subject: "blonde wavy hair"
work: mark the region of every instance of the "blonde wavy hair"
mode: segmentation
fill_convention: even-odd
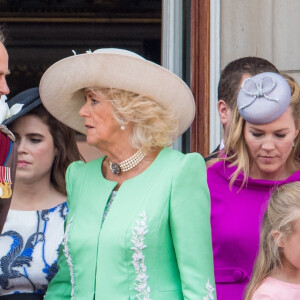
[[[230,182],[231,187],[241,171],[244,174],[243,185],[245,184],[249,175],[249,170],[252,162],[249,153],[246,143],[244,135],[244,131],[245,121],[241,116],[238,111],[238,107],[235,107],[234,111],[231,125],[228,137],[226,141],[225,148],[225,156],[224,160],[231,162],[231,166],[236,166],[237,168],[235,172],[232,175]],[[295,123],[297,129],[299,129],[300,121],[300,91],[299,86],[293,78],[285,74],[281,74],[287,81],[290,87],[292,96],[291,97],[290,105],[294,119]],[[298,170],[300,161],[300,136],[299,133],[295,140],[295,145],[292,150],[288,158],[287,163],[288,167],[295,171]],[[235,97],[237,98],[237,93]]]
[[[125,125],[130,122],[133,126],[133,133],[131,137],[131,146],[136,149],[141,149],[146,153],[157,147],[170,147],[177,137],[178,133],[178,119],[171,110],[163,108],[160,104],[148,97],[124,90],[113,88],[99,88],[86,88],[85,91],[91,91],[100,96],[111,103],[113,108],[113,113],[116,120],[120,125]]]
[[[281,186],[274,191],[270,199],[267,210],[264,216],[261,228],[259,253],[257,257],[252,275],[245,294],[244,300],[251,300],[254,292],[261,284],[264,279],[278,271],[282,265],[282,248],[279,247],[279,241],[284,238],[288,238],[294,231],[294,226],[295,222],[300,216],[300,203],[299,198],[300,182],[295,182],[287,184]]]

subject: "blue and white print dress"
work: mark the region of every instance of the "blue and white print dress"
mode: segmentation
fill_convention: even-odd
[[[68,210],[65,202],[53,208],[37,211],[23,211],[10,209],[0,239],[0,296],[17,293],[31,293],[44,294],[50,281],[57,272],[57,263],[59,248],[63,238],[64,230],[64,221]]]

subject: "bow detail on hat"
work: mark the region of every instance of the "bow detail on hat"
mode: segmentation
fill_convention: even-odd
[[[23,104],[15,104],[9,109],[8,105],[5,100],[6,100],[6,96],[4,95],[3,94],[0,98],[0,123],[1,125],[3,121],[11,117],[21,111]]]
[[[274,78],[270,77],[262,77],[260,81],[258,82],[250,78],[245,79],[243,83],[241,88],[244,92],[245,94],[249,96],[253,96],[252,100],[250,102],[243,105],[238,108],[240,110],[251,105],[257,98],[263,97],[268,100],[277,102],[280,100],[278,99],[272,98],[268,96],[269,93],[273,91],[276,85],[276,82]],[[271,80],[271,86],[269,86],[269,80]]]
[[[90,49],[85,52],[89,54],[93,53],[91,49]],[[77,54],[78,53],[74,50],[72,50],[73,55],[76,56]]]

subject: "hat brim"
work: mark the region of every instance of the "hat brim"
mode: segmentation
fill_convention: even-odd
[[[179,122],[178,136],[186,131],[193,121],[195,114],[195,104],[193,96],[189,88],[184,81],[174,74],[161,66],[144,59],[113,53],[87,53],[85,54],[75,55],[61,60],[51,66],[42,76],[39,89],[42,102],[48,111],[55,117],[63,123],[79,132],[85,134],[84,120],[78,114],[79,110],[85,102],[84,88],[89,87],[115,88],[125,90],[147,96],[159,103],[163,107],[174,112]]]

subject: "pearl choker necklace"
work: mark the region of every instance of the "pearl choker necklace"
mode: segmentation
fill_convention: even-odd
[[[125,172],[130,170],[136,166],[142,161],[145,156],[141,149],[136,152],[136,153],[127,159],[121,162],[120,164],[114,163],[110,161],[109,162],[111,172],[116,175],[120,175],[122,173],[120,172]]]

